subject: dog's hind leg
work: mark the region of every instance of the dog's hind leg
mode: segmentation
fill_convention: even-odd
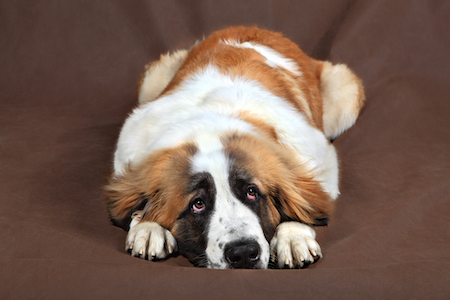
[[[159,96],[167,86],[186,59],[189,52],[188,50],[180,50],[170,54],[161,55],[160,59],[146,66],[146,71],[142,75],[138,89],[139,95],[139,105],[153,100]]]
[[[326,61],[316,61],[320,71],[320,88],[323,101],[323,118],[324,132],[328,139],[333,140],[349,128],[354,124],[364,104],[365,97],[362,82],[346,65],[340,64],[334,65]]]

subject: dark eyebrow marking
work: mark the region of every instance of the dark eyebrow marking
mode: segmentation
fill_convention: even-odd
[[[211,174],[207,172],[199,172],[201,173],[196,173],[192,175],[191,176],[187,187],[188,193],[191,193],[195,191],[201,189],[205,189],[209,194],[214,195],[216,191],[215,187],[214,180]]]

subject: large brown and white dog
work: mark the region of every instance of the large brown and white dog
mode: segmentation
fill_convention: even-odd
[[[126,120],[120,135],[114,159],[114,172],[106,191],[108,209],[115,224],[129,231],[125,247],[132,255],[151,260],[164,258],[177,250],[197,266],[220,269],[233,268],[267,268],[270,260],[279,267],[298,268],[312,263],[322,256],[320,247],[316,241],[313,226],[326,225],[333,200],[339,195],[338,180],[338,163],[335,148],[330,142],[355,123],[364,101],[362,82],[344,65],[337,65],[309,58],[292,42],[280,34],[255,28],[234,27],[216,32],[190,49],[161,56],[160,60],[149,65],[142,79],[139,92],[139,105]]]

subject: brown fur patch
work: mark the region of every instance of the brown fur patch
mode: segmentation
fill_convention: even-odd
[[[113,219],[120,219],[126,217],[132,209],[136,207],[143,201],[150,201],[151,205],[148,205],[143,217],[142,221],[153,221],[169,229],[188,204],[189,195],[186,195],[189,178],[189,159],[197,151],[196,147],[190,144],[186,144],[176,148],[165,149],[157,151],[135,166],[130,167],[123,175],[117,178],[113,178],[110,183],[106,188],[107,204],[111,215]]]
[[[324,219],[331,211],[331,204],[329,195],[323,190],[319,183],[314,179],[313,170],[308,170],[304,165],[300,164],[294,152],[268,139],[262,139],[249,135],[241,135],[236,134],[224,138],[225,142],[225,151],[238,167],[251,172],[259,182],[261,182],[260,190],[268,196],[268,202],[271,222],[276,226],[280,221],[282,217],[300,221],[312,225],[316,224],[316,220]]]

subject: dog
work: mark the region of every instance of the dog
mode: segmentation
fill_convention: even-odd
[[[302,268],[318,260],[323,255],[313,227],[326,225],[335,199],[339,196],[337,155],[332,141],[354,124],[365,101],[362,81],[345,65],[316,60],[309,57],[295,44],[281,34],[254,27],[232,27],[215,32],[188,49],[161,56],[159,60],[148,65],[141,79],[138,93],[139,103],[126,120],[121,131],[114,156],[114,171],[105,190],[106,203],[113,223],[127,230],[126,249],[134,256],[150,260],[162,260],[175,253],[183,255],[196,266],[217,269],[245,268],[249,269],[282,268]]]

